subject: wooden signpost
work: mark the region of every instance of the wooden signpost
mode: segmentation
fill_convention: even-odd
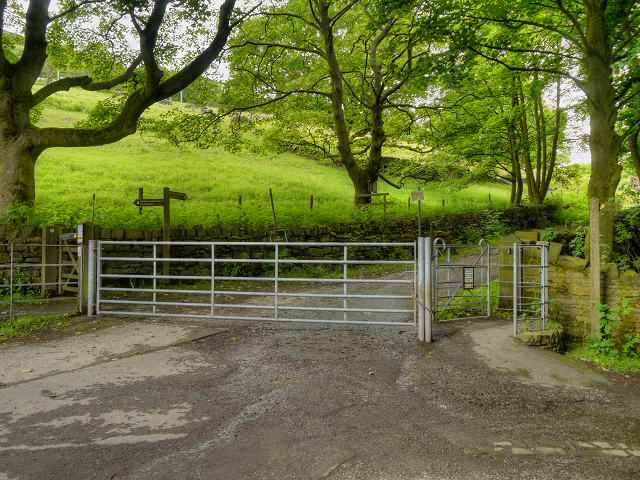
[[[133,202],[135,206],[139,207],[140,215],[142,212],[142,207],[149,206],[163,206],[163,242],[170,242],[170,199],[186,200],[188,196],[184,193],[170,191],[169,187],[165,187],[163,190],[163,199],[143,199],[143,188],[139,189],[139,198]],[[170,245],[166,244],[163,247],[163,258],[170,258]],[[168,276],[169,272],[170,262],[166,261],[163,264],[163,276]]]

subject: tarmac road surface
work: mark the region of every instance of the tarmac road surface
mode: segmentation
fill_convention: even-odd
[[[0,480],[29,479],[83,480],[157,479],[335,479],[398,480],[511,478],[542,479],[640,479],[640,376],[589,371],[582,362],[516,345],[510,337],[510,323],[498,319],[450,322],[434,325],[434,344],[419,343],[412,327],[330,326],[318,324],[238,323],[185,319],[119,319],[108,317],[78,319],[84,333],[63,337],[55,335],[0,344]]]

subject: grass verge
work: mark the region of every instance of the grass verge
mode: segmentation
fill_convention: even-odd
[[[64,314],[58,314],[20,317],[11,322],[7,321],[0,323],[0,340],[16,337],[27,336],[31,334],[33,330],[46,326],[52,325],[61,326],[65,326],[64,320],[74,317],[76,313],[68,313]]]
[[[566,352],[567,355],[581,360],[588,361],[601,368],[619,373],[635,373],[640,372],[640,357],[636,356],[632,357],[626,357],[620,358],[612,356],[604,356],[599,354],[586,346],[576,348],[572,348]]]

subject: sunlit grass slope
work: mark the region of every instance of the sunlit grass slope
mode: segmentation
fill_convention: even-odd
[[[171,224],[184,226],[224,224],[268,225],[273,223],[268,189],[273,189],[278,225],[307,224],[383,218],[381,206],[362,209],[353,206],[353,187],[345,171],[291,154],[272,156],[254,155],[248,152],[233,154],[217,148],[205,150],[172,147],[161,141],[136,134],[117,143],[100,147],[51,149],[42,154],[36,165],[36,217],[40,223],[72,224],[92,219],[92,195],[96,195],[95,222],[104,226],[117,225],[136,227],[161,226],[162,207],[144,207],[141,216],[132,202],[138,197],[138,188],[144,188],[144,198],[161,198],[164,186],[188,195],[187,201],[171,200]],[[428,188],[422,207],[425,214],[508,206],[509,187],[491,184],[478,186],[451,194],[444,188]],[[94,101],[107,95],[80,91],[59,93],[46,103],[40,127],[68,126],[85,117]],[[379,181],[379,192],[389,192],[396,218],[417,215],[417,204],[413,203],[409,212],[408,199],[416,185],[408,185],[400,191]],[[153,107],[156,113],[173,107],[157,105]],[[310,209],[310,195],[313,195],[313,210]]]

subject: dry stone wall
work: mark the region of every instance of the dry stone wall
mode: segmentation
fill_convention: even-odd
[[[300,247],[290,247],[290,254],[296,258],[318,259],[325,258],[339,258],[342,253],[341,248],[325,246],[305,246],[302,242],[413,242],[418,234],[417,218],[407,218],[351,223],[336,223],[308,226],[293,225],[286,231],[289,242],[301,242]],[[130,243],[140,241],[162,241],[162,228],[138,229],[118,226],[106,227],[85,224],[85,238],[123,242],[115,245],[107,245],[104,250],[107,256],[128,257],[151,256],[151,247]],[[191,228],[180,226],[171,229],[171,242],[269,242],[269,228],[262,226],[254,227],[234,225],[227,227],[197,225]],[[43,232],[52,227],[37,228],[26,224],[15,230],[8,224],[0,224],[0,259],[8,260],[6,244],[28,244],[21,253],[20,261],[40,262],[41,254],[38,245],[42,244]],[[429,223],[434,223],[436,236],[443,236],[448,243],[462,236],[468,228],[482,228],[486,222],[487,212],[474,212],[443,215],[422,219],[422,235],[428,235]],[[552,210],[552,206],[534,206],[530,207],[519,207],[500,212],[502,222],[515,228],[528,228],[544,226]],[[215,252],[217,258],[263,258],[273,250],[263,246],[228,246]],[[114,261],[105,265],[105,273],[128,274],[151,274],[150,262],[125,263]],[[171,257],[194,258],[211,258],[210,249],[194,246],[172,246]],[[196,275],[201,273],[197,264],[172,264],[171,274]],[[70,227],[55,226],[63,233],[74,230]],[[35,280],[39,274],[35,270],[28,275]],[[0,272],[6,279],[7,272]],[[157,256],[162,256],[160,247]]]

